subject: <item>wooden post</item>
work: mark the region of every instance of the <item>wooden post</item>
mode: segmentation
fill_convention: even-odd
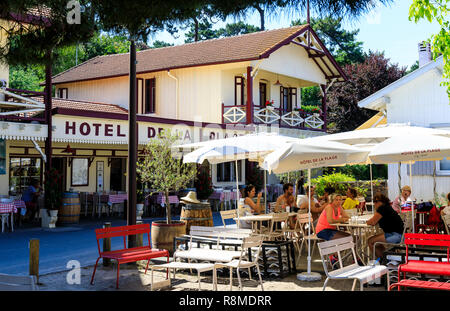
[[[247,92],[246,113],[246,123],[248,124],[252,124],[253,122],[253,78],[251,75],[252,70],[252,66],[248,66],[247,69]]]
[[[36,282],[39,283],[39,239],[31,239],[29,242],[30,255],[29,270],[29,275],[33,275],[36,276]]]
[[[107,251],[111,251],[111,238],[104,238],[103,241],[103,252]],[[109,258],[103,258],[103,266],[109,266],[111,261],[110,260]],[[103,228],[109,228],[111,227],[111,223],[109,222],[105,222],[103,226]]]
[[[136,237],[136,247],[140,247],[143,246],[143,234],[138,234]],[[136,224],[143,224],[143,221],[136,221]]]

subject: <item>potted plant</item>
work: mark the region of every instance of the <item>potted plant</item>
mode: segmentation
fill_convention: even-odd
[[[137,216],[136,219],[138,220],[142,220],[143,210],[144,210],[145,198],[144,191],[142,190],[137,190],[136,212]]]
[[[267,100],[265,104],[266,108],[273,110],[274,101],[272,99],[271,101]]]
[[[40,208],[41,227],[46,228],[54,228],[58,218],[58,211],[61,205],[62,201],[62,195],[61,182],[62,176],[57,169],[53,168],[45,172],[45,181],[44,185],[45,197],[45,208]]]
[[[143,183],[151,183],[153,192],[150,195],[154,193],[163,193],[165,198],[166,216],[166,221],[153,221],[151,230],[152,242],[153,247],[168,249],[170,254],[173,254],[173,238],[182,235],[186,233],[186,224],[182,221],[173,221],[171,218],[171,211],[169,201],[169,192],[176,192],[187,187],[192,180],[196,177],[197,170],[195,164],[185,164],[180,157],[173,157],[171,148],[177,140],[178,136],[172,134],[167,130],[160,132],[158,139],[153,139],[146,145],[144,156],[137,164],[137,171]]]

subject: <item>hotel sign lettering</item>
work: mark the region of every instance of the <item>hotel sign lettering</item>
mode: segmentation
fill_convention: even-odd
[[[53,137],[61,141],[74,141],[82,143],[84,141],[91,143],[97,141],[104,143],[122,143],[126,144],[128,140],[128,125],[127,121],[112,121],[101,122],[98,120],[82,120],[68,117],[70,118],[54,118],[54,122]],[[175,124],[175,125],[144,122],[138,122],[138,138],[140,144],[145,143],[150,139],[157,138],[164,130],[169,129],[180,137],[185,143],[197,141],[224,138],[241,135],[247,132],[241,129],[223,129],[216,124],[210,125],[194,126],[190,126],[183,124]]]

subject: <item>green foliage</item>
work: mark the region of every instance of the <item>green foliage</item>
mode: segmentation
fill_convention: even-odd
[[[166,202],[169,202],[168,196],[170,191],[177,191],[186,187],[196,176],[197,170],[195,164],[187,164],[183,163],[181,158],[175,158],[171,148],[178,141],[178,136],[171,134],[170,130],[165,130],[159,135],[158,139],[154,139],[150,140],[144,149],[144,156],[141,161],[137,161],[137,169],[141,182],[146,183],[150,183],[154,193],[163,192],[166,197]],[[167,223],[171,223],[170,205],[166,204]]]
[[[159,48],[171,46],[173,46],[175,45],[167,42],[166,42],[158,40],[156,40],[152,43],[154,44],[149,48]]]
[[[428,0],[413,0],[409,10],[409,20],[413,20],[416,24],[419,20],[426,19],[431,23],[433,21],[437,21],[441,28],[439,32],[431,36],[427,41],[431,43],[431,48],[434,60],[441,54],[443,55],[444,66],[443,74],[444,80],[441,85],[446,86],[448,95],[450,99],[450,18],[449,20],[450,12],[450,0],[436,0],[432,1]]]
[[[316,187],[316,193],[321,196],[324,194],[324,189],[327,187],[333,187],[337,193],[344,195],[348,188],[348,184],[345,183],[356,179],[352,176],[338,172],[336,173],[323,175],[313,179],[312,178],[310,183]]]
[[[436,206],[440,208],[443,207],[447,206],[449,203],[447,199],[447,195],[445,193],[441,193],[441,195],[440,195],[437,193],[435,193],[434,198],[434,202],[433,202]]]
[[[318,86],[314,86],[310,87],[307,87],[301,88],[301,99],[302,107],[305,106],[321,106],[322,104],[322,96],[320,92],[320,90]]]
[[[45,87],[38,85],[45,77],[45,70],[42,65],[14,65],[9,68],[9,87],[14,89],[18,89],[36,91],[43,91]]]
[[[328,169],[332,172],[340,172],[354,177],[358,180],[370,180],[370,165],[345,165],[345,166]],[[387,179],[387,165],[383,164],[379,165],[372,165],[372,179]]]
[[[301,112],[314,113],[320,113],[321,111],[320,107],[319,107],[315,105],[302,105],[300,109],[297,110]]]
[[[419,68],[419,62],[418,60],[405,72],[405,76],[406,75],[414,71]]]
[[[259,28],[249,24],[245,24],[245,23],[241,21],[236,23],[230,23],[225,25],[225,27],[214,30],[212,27],[212,23],[208,20],[204,20],[198,24],[198,41],[206,40],[210,39],[227,37],[240,35],[254,32],[259,31]],[[195,23],[191,23],[189,26],[189,31],[185,35],[185,43],[190,43],[195,41],[195,37],[196,33]]]

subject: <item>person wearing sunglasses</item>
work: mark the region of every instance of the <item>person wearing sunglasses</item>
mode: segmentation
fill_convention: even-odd
[[[374,226],[378,224],[384,233],[383,233],[369,237],[368,244],[371,251],[376,242],[380,242],[396,244],[401,242],[404,225],[400,215],[391,207],[389,198],[378,192],[373,199],[375,211],[374,216],[367,221],[366,224]],[[382,254],[383,256],[384,249],[383,245],[377,245],[375,252],[378,261],[380,261]]]

